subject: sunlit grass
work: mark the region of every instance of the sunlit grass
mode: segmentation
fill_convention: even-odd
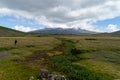
[[[76,42],[76,47],[79,48],[87,49],[98,50],[120,50],[120,45],[119,47],[120,43],[120,37],[106,37],[108,36],[104,37],[99,37],[85,36],[73,36],[67,37],[69,36],[65,36],[63,37],[71,40],[75,42]],[[94,40],[87,40],[89,39],[96,39]]]
[[[34,61],[23,63],[22,60],[23,62],[26,58],[27,57],[34,54],[36,51],[47,50],[45,51],[53,49],[57,44],[61,44],[59,43],[61,42],[56,39],[52,37],[1,37],[0,40],[0,56],[3,57],[1,56],[4,51],[6,51],[8,55],[7,54],[5,58],[0,58],[0,80],[27,80],[32,76],[37,77],[39,73],[41,68],[42,68],[41,64],[33,62]],[[17,45],[15,47],[14,42],[15,39],[19,40],[18,41]],[[42,60],[43,59],[39,60],[42,61]]]
[[[55,51],[53,52],[48,52],[47,54],[52,57],[52,56],[56,56],[64,54],[63,53],[59,51]]]
[[[47,59],[43,58],[39,58],[41,59],[27,61],[26,59],[30,56],[32,56],[38,54],[42,54],[46,53],[48,56],[53,57],[59,57],[54,59],[57,60],[66,53],[65,56],[65,60],[70,61],[70,64],[67,65],[72,65],[72,67],[66,68],[67,62],[66,64],[64,60],[62,60],[61,64],[57,63],[56,63],[58,67],[67,69],[69,71],[68,69],[71,68],[75,68],[72,70],[75,70],[76,70],[76,66],[74,66],[74,64],[78,66],[77,67],[79,67],[84,68],[86,72],[90,70],[90,72],[102,73],[97,75],[106,74],[107,74],[116,78],[120,78],[120,37],[103,37],[83,36],[60,36],[67,39],[65,43],[64,44],[64,40],[62,44],[60,40],[53,37],[46,37],[42,36],[44,37],[1,37],[0,40],[0,54],[4,53],[2,52],[7,52],[6,57],[0,58],[0,80],[29,80],[27,79],[31,76],[37,77],[41,68],[48,68],[48,64],[43,62],[47,62]],[[74,47],[76,47],[76,49],[83,51],[83,54],[78,54],[74,56],[68,53],[70,53],[70,50]],[[55,47],[59,45],[62,45],[59,47],[63,47],[64,45],[64,53],[60,50],[62,49],[55,50]],[[14,45],[14,40],[17,39],[18,41],[17,46]],[[79,57],[80,59],[78,62],[78,58],[76,56],[80,56]],[[70,75],[74,74],[74,71],[73,72],[72,74],[72,71]],[[61,65],[63,61],[64,65]]]
[[[78,55],[80,56],[81,60],[76,62],[73,62],[73,64],[77,64],[78,65],[83,66],[93,71],[107,74],[114,76],[114,77],[119,79],[120,77],[120,66],[119,68],[120,64],[120,37],[99,37],[95,36],[97,37],[89,36],[64,36],[64,38],[69,39],[77,43],[75,45],[77,49],[87,50],[91,52],[86,52],[83,54]]]
[[[120,67],[119,69],[118,66],[114,65],[115,64],[105,62],[103,61],[99,61],[91,59],[87,60],[82,60],[78,62],[73,63],[75,64],[79,64],[77,65],[83,66],[89,68],[89,69],[94,71],[108,74],[112,75],[117,78],[119,78],[120,76],[120,69],[119,71]]]

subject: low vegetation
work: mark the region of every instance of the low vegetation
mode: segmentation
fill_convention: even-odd
[[[73,42],[72,42],[68,40],[63,40],[62,38],[63,46],[61,46],[65,48],[65,50],[63,52],[64,54],[60,56],[56,56],[51,58],[52,63],[51,67],[55,69],[53,70],[59,72],[62,74],[66,75],[66,77],[70,80],[111,80],[114,78],[111,76],[106,74],[102,74],[98,72],[98,73],[88,69],[85,67],[74,64],[72,63],[80,60],[82,59],[77,55],[83,53],[83,54],[85,53],[80,51],[82,50],[76,50],[78,49],[74,48]]]
[[[54,73],[60,75],[65,75],[66,78],[70,80],[110,80],[119,79],[120,77],[120,66],[119,68],[120,62],[120,38],[118,37],[103,37],[83,36],[60,36],[59,38],[55,36],[52,37],[48,36],[42,36],[38,37],[1,37],[0,40],[0,80],[29,80],[30,77],[33,76],[35,80],[37,80],[38,76],[39,76],[40,70],[44,68],[49,70],[51,72],[49,73]],[[17,39],[18,41],[17,46],[14,45],[14,40]]]
[[[64,36],[64,38],[74,41],[76,45],[74,46],[78,49],[81,49],[87,51],[83,53],[85,54],[79,54],[79,57],[82,59],[80,60],[72,63],[75,64],[85,67],[90,70],[104,74],[107,74],[112,76],[116,79],[119,79],[120,77],[120,69],[119,65],[120,59],[120,45],[119,47],[120,43],[120,37],[101,37],[85,36],[80,36],[82,37],[77,36],[67,37],[69,36]],[[87,40],[89,39],[97,39],[95,40]]]
[[[40,71],[40,69],[46,66],[44,64],[43,67],[42,67],[42,63],[41,63],[43,59],[40,58],[40,60],[36,61],[38,59],[36,58],[29,58],[27,57],[32,56],[38,54],[39,52],[41,53],[45,51],[47,51],[53,49],[55,45],[60,44],[60,43],[61,42],[56,39],[52,37],[1,37],[0,40],[0,80],[28,80],[29,78],[29,77],[33,76],[37,78],[38,75]],[[18,41],[17,46],[14,46],[14,40],[17,39]],[[35,62],[39,62],[40,63],[37,63]],[[28,62],[27,60],[28,58]]]

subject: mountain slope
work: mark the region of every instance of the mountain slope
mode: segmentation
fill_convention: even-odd
[[[44,34],[78,34],[76,35],[83,34],[95,34],[95,32],[85,30],[79,29],[67,28],[68,29],[58,28],[44,28],[46,29],[35,30],[37,31],[32,31],[31,33]]]
[[[117,32],[105,33],[100,33],[94,35],[101,36],[120,36],[120,31],[115,31]]]
[[[0,37],[9,36],[19,36],[25,34],[25,33],[15,30],[1,26],[0,27]]]
[[[120,36],[120,31],[118,31],[110,33],[112,35]]]

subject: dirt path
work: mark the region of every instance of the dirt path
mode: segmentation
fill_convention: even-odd
[[[5,57],[10,55],[11,54],[7,51],[3,51],[1,52],[0,53],[0,59],[6,58]]]

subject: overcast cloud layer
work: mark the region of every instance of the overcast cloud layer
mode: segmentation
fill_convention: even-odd
[[[71,28],[79,28],[88,30],[92,31],[96,31],[101,32],[100,26],[96,25],[93,24],[97,22],[97,21],[101,21],[114,18],[120,16],[120,0],[0,0],[0,16],[6,16],[6,15],[10,16],[14,16],[18,18],[25,17],[23,18],[31,19],[35,20],[38,23],[45,26],[55,28],[53,27]],[[102,30],[103,33],[105,31],[110,32],[119,30],[119,27],[115,24],[113,24],[111,23],[103,29]],[[19,28],[19,26],[16,27]]]

